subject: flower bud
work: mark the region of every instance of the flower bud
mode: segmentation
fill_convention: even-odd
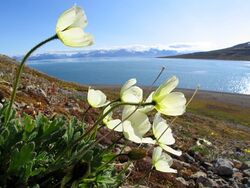
[[[126,155],[130,158],[128,159],[135,160],[139,160],[144,158],[144,156],[145,158],[147,154],[146,150],[139,148],[140,149],[135,148],[137,149],[133,149]]]

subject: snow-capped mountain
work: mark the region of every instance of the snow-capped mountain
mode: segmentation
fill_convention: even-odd
[[[155,46],[133,45],[135,46],[127,46],[119,47],[107,48],[91,50],[73,51],[55,51],[44,53],[32,55],[29,59],[32,60],[55,59],[76,58],[98,57],[154,57],[171,56],[184,54],[192,52],[196,52],[193,50],[191,50],[187,48],[185,49],[180,49],[180,47],[173,47],[171,48],[159,45]],[[19,56],[14,56],[15,59],[19,59],[19,60],[23,57]]]
[[[128,48],[128,49],[122,48],[124,49],[102,49],[98,50],[78,51],[74,51],[66,52],[68,51],[62,52],[51,52],[33,55],[28,59],[32,60],[55,59],[76,58],[98,57],[151,57],[170,56],[182,54],[175,50],[170,50],[153,48],[142,50]],[[20,59],[23,57],[17,56],[13,57],[16,59]]]

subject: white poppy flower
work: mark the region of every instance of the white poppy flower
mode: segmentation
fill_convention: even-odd
[[[87,96],[87,100],[90,105],[91,106],[95,108],[103,107],[104,106],[108,104],[108,101],[106,99],[106,95],[101,91],[100,90],[96,90],[89,88]]]
[[[177,151],[168,146],[169,145],[173,145],[175,142],[175,140],[173,136],[171,128],[169,126],[163,118],[161,118],[160,113],[157,113],[155,116],[153,124],[153,133],[155,137],[157,142],[161,148],[162,148],[166,151],[175,155],[179,156],[183,153],[181,151]]]
[[[87,24],[87,20],[85,15],[83,11],[80,7],[74,6],[73,7],[67,10],[61,14],[57,22],[56,29],[56,33],[58,37],[65,45],[73,47],[81,47],[88,46],[92,44],[93,44],[93,39],[92,35],[85,33],[84,34],[83,28],[85,28]]]
[[[136,83],[137,82],[136,79],[131,79],[129,80],[125,83],[121,89],[120,93],[120,97],[123,102],[125,102],[138,103],[142,101],[143,97],[143,93],[142,89],[137,86],[134,86]]]
[[[104,116],[103,123],[110,129],[114,129],[114,131],[121,132],[123,131],[123,127],[120,119],[113,119],[112,116],[113,115],[112,110],[105,118]],[[111,106],[108,106],[104,109],[103,114],[104,114],[108,112],[111,108]]]
[[[152,159],[152,163],[156,170],[159,171],[169,173],[177,173],[177,170],[170,168],[170,166],[171,166],[173,162],[172,158],[168,155],[164,153],[162,153],[162,148],[160,147],[156,147],[153,152]]]
[[[147,113],[153,110],[154,108],[154,106],[152,105],[146,105],[148,106],[141,107],[138,109],[142,112]],[[153,101],[152,97],[154,93],[153,91],[148,97],[145,102],[145,103],[149,103]]]
[[[150,130],[151,126],[151,125],[148,118],[146,114],[137,110],[136,112],[134,106],[125,106],[123,111],[122,118],[124,122],[122,123],[123,127],[123,133],[125,137],[126,138],[136,143],[147,143],[154,144],[155,142],[152,138],[148,137],[147,138],[143,138],[144,135]],[[129,115],[132,113],[133,113],[131,116]]]
[[[155,92],[152,97],[154,102],[156,103],[155,106],[156,110],[163,114],[172,116],[176,116],[181,115],[185,112],[186,106],[185,107],[186,101],[186,99],[183,93],[179,92],[171,92],[178,84],[178,77],[177,79],[174,75],[172,78],[164,82]]]

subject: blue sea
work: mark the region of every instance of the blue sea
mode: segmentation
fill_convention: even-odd
[[[92,85],[99,85],[103,84],[108,85],[120,85],[130,78],[136,78],[138,82],[138,85],[147,86],[151,85],[163,66],[165,70],[159,79],[156,84],[157,85],[174,75],[176,75],[180,81],[178,88],[183,88],[194,89],[199,85],[201,90],[246,94],[250,95],[250,61],[199,60],[187,59],[168,59],[127,57],[115,58],[99,58],[63,59],[43,60],[31,61],[27,64],[32,68],[36,69],[47,74],[66,81],[71,81],[83,84]]]

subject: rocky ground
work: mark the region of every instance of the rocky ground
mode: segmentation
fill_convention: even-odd
[[[186,114],[177,119],[172,127],[176,140],[175,148],[183,151],[183,155],[177,158],[173,156],[174,160],[173,167],[178,170],[178,174],[166,174],[153,171],[146,177],[142,179],[145,173],[151,168],[150,160],[150,155],[142,160],[135,162],[124,184],[124,188],[138,183],[145,187],[232,187],[250,187],[250,122],[249,118],[250,106],[250,96],[233,95],[226,99],[217,94],[213,94],[206,92],[202,93],[193,100]],[[87,108],[86,97],[87,86],[64,82],[25,67],[25,72],[22,77],[15,104],[19,116],[25,113],[35,116],[39,113],[43,113],[50,117],[61,114],[67,117],[75,116],[82,121],[82,115]],[[0,101],[9,98],[12,87],[16,66],[14,60],[4,56],[0,56]],[[91,127],[98,112],[92,108],[85,117],[85,120]],[[105,93],[111,98],[117,97],[118,88],[102,87]],[[104,139],[102,144],[110,144],[112,137]],[[107,129],[100,129],[100,136],[106,133]],[[184,91],[187,97],[190,97],[192,91]],[[206,144],[202,139],[208,140],[212,145]],[[119,159],[118,163],[122,163],[124,160]],[[128,150],[133,145],[128,145]],[[147,148],[151,154],[152,150]],[[170,122],[171,118],[166,117]],[[124,144],[121,139],[120,144]]]

